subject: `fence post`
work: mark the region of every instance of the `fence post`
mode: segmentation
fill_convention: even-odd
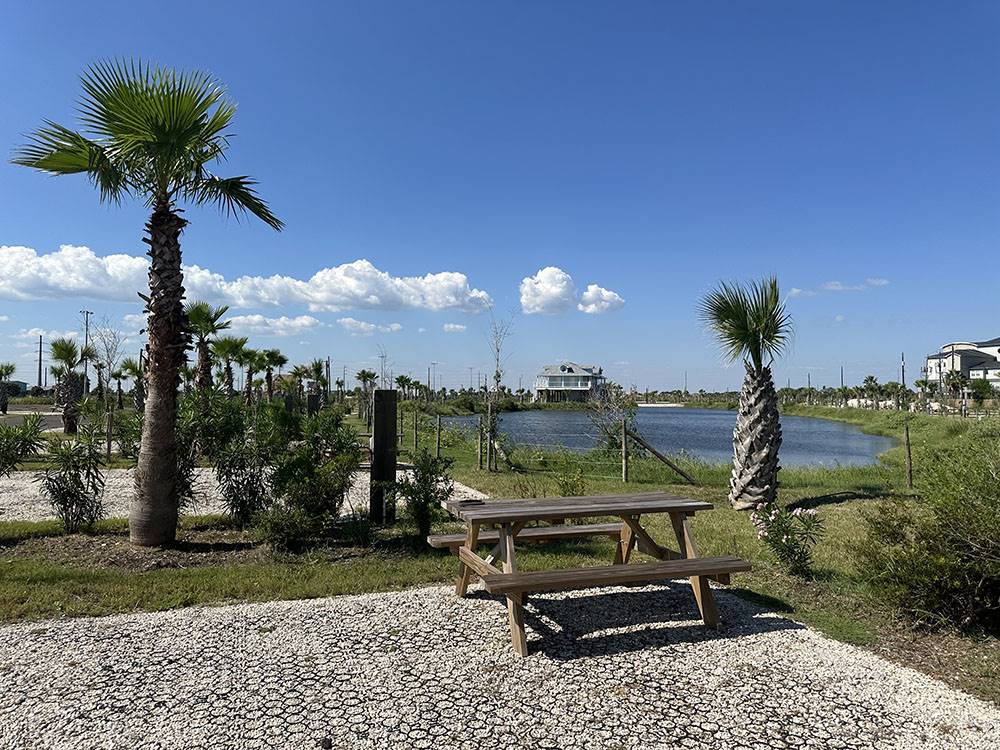
[[[906,476],[906,485],[909,490],[913,490],[913,473],[911,447],[908,424],[908,421],[904,423],[904,442],[905,454]]]
[[[394,435],[396,424],[396,394],[395,390],[379,389],[373,393],[373,409],[372,452],[370,474],[370,499],[369,516],[373,524],[394,523],[394,509],[392,504],[385,502],[386,483],[396,480],[396,442]]]
[[[621,425],[621,449],[622,471],[622,482],[627,484],[628,480],[629,465],[628,464],[627,429],[627,423],[625,419],[623,419]]]
[[[477,447],[477,462],[479,471],[483,469],[483,420],[482,416],[479,416],[478,423],[478,428],[477,432],[478,436]]]
[[[440,415],[437,415],[436,420],[436,446],[435,453],[437,458],[440,458],[441,454],[441,427],[442,419]]]

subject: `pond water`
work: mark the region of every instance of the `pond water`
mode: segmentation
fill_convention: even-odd
[[[847,466],[870,465],[878,463],[878,455],[895,445],[890,438],[865,434],[856,427],[836,421],[794,416],[781,416],[783,439],[780,462],[785,466]],[[670,454],[685,453],[711,463],[728,462],[732,459],[732,433],[736,415],[732,410],[669,408],[639,408],[637,422],[641,433],[657,450]],[[524,448],[586,450],[597,446],[596,431],[586,411],[538,410],[506,413],[501,416],[501,429],[517,445]],[[445,423],[473,426],[478,416],[445,418]]]

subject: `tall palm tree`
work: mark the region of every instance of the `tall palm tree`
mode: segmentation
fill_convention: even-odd
[[[130,538],[135,545],[156,546],[174,542],[179,504],[178,460],[175,435],[179,369],[184,362],[187,339],[183,306],[184,294],[180,236],[186,224],[178,204],[213,204],[229,214],[250,213],[277,230],[283,225],[255,191],[255,181],[245,176],[223,178],[210,173],[209,166],[222,160],[228,147],[228,130],[236,110],[221,84],[205,72],[184,73],[139,62],[98,62],[82,75],[83,95],[79,104],[82,133],[49,121],[14,155],[13,163],[57,175],[85,173],[98,190],[102,201],[118,203],[124,197],[140,197],[151,209],[145,240],[151,260],[149,272],[147,367],[147,395],[140,454],[135,475],[136,491],[129,518]]]
[[[241,352],[246,346],[248,339],[243,337],[222,336],[211,342],[210,347],[213,354],[223,363],[224,381],[224,388],[227,397],[232,398],[235,394],[232,364],[239,357]]]
[[[50,357],[53,362],[51,372],[57,379],[55,391],[55,404],[62,407],[62,421],[65,434],[77,434],[78,404],[85,394],[84,378],[77,368],[85,362],[96,358],[96,353],[92,346],[79,347],[75,341],[69,338],[59,338],[50,342]]]
[[[16,370],[16,365],[13,363],[0,363],[0,414],[6,415],[8,411],[8,389],[7,382],[13,375]]]
[[[133,405],[136,411],[140,412],[144,411],[145,403],[145,370],[141,357],[139,359],[131,358],[127,358],[122,361],[121,368],[122,373],[133,381]]]
[[[325,361],[321,359],[315,359],[309,363],[308,368],[312,391],[320,396],[320,407],[325,408],[327,404],[328,387],[328,382],[325,373]]]
[[[254,349],[248,348],[244,346],[235,358],[236,363],[245,369],[245,379],[244,383],[245,393],[245,400],[248,405],[253,404],[253,375],[258,370],[258,366],[260,362],[260,352]]]
[[[878,409],[879,397],[881,387],[878,382],[876,377],[872,375],[869,375],[864,378],[862,385],[864,392],[871,402],[871,408]]]
[[[110,373],[109,377],[116,382],[116,409],[121,410],[124,405],[124,396],[122,386],[122,381],[127,375],[121,366],[119,369],[115,370]]]
[[[744,284],[723,283],[702,300],[699,311],[702,319],[714,333],[729,361],[743,360],[746,373],[740,396],[738,415],[733,435],[734,457],[730,484],[729,501],[734,508],[744,510],[761,503],[771,504],[777,496],[781,431],[777,400],[770,365],[787,345],[793,327],[780,296],[777,279],[773,277]]]
[[[272,400],[274,395],[274,382],[273,377],[275,369],[281,370],[288,362],[288,358],[277,349],[269,349],[262,352],[265,372],[265,385],[268,400]]]
[[[219,332],[230,328],[231,322],[221,320],[230,308],[226,305],[215,307],[204,301],[189,302],[185,309],[185,313],[188,324],[188,331],[196,338],[197,364],[197,390],[206,392],[213,388],[212,370],[211,342]]]
[[[345,382],[343,378],[338,378],[334,381],[337,388],[338,396],[338,402],[343,404],[344,398],[344,394]]]

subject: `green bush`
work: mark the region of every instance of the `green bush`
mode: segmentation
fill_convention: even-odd
[[[0,424],[0,478],[7,476],[15,469],[18,464],[39,452],[43,446],[41,417],[37,414],[30,414],[25,416],[21,424],[16,426]]]
[[[102,435],[96,425],[86,424],[79,428],[78,437],[69,440],[51,439],[49,449],[51,465],[39,479],[43,493],[48,499],[67,533],[73,533],[83,528],[89,528],[104,516],[104,505],[103,501],[105,478],[101,471],[103,464],[101,441]]]
[[[575,471],[566,470],[555,475],[554,479],[559,495],[565,497],[574,497],[586,495],[586,484],[581,467],[574,470]]]
[[[425,449],[420,449],[414,457],[414,466],[412,478],[408,476],[391,484],[391,492],[394,503],[401,499],[405,500],[405,513],[415,523],[419,540],[428,537],[434,519],[441,511],[441,503],[450,498],[454,490],[454,481],[448,473],[453,463],[451,459],[435,456]]]
[[[141,438],[143,413],[132,410],[123,410],[115,413],[114,420],[114,430],[120,453],[125,458],[137,459]]]
[[[884,501],[863,514],[867,533],[857,547],[859,569],[876,591],[920,623],[932,625],[953,624],[963,628],[982,628],[1000,632],[1000,435],[997,423],[982,423],[953,441],[947,448],[919,453],[915,458],[915,478],[920,497],[918,502],[906,500]]]

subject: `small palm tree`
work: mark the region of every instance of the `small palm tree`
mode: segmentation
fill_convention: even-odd
[[[124,396],[122,386],[122,380],[127,376],[121,367],[120,368],[111,372],[109,377],[116,382],[116,397],[115,401],[117,410],[121,410],[124,405]]]
[[[741,392],[736,425],[733,435],[734,454],[729,500],[733,508],[746,510],[760,503],[771,504],[777,496],[781,431],[777,400],[770,366],[774,358],[784,350],[791,334],[791,320],[780,297],[777,279],[772,277],[743,285],[723,283],[703,299],[700,306],[700,317],[714,333],[729,361],[743,360],[746,372]]]
[[[127,358],[122,361],[121,368],[122,374],[133,381],[133,405],[137,412],[143,412],[145,403],[145,373],[141,358],[137,359],[133,358]]]
[[[343,378],[336,378],[335,384],[337,388],[338,394],[338,402],[343,403],[344,398],[344,394],[345,382]]]
[[[224,159],[229,143],[228,129],[237,110],[220,83],[204,72],[184,73],[139,62],[103,62],[90,67],[82,77],[83,94],[79,106],[82,132],[49,121],[14,155],[13,163],[56,175],[85,174],[96,187],[103,202],[119,202],[126,197],[142,198],[152,211],[147,224],[150,292],[146,300],[148,343],[148,389],[141,450],[135,475],[136,490],[129,521],[131,542],[149,547],[174,542],[180,502],[176,434],[178,370],[184,364],[187,339],[183,306],[184,293],[180,236],[187,223],[177,204],[213,204],[229,214],[250,213],[277,230],[283,225],[255,191],[255,181],[245,176],[222,178],[211,173],[208,168]]]
[[[8,390],[7,381],[12,377],[16,370],[16,365],[13,363],[0,363],[0,414],[6,415],[8,411]]]
[[[50,343],[50,357],[54,364],[50,370],[57,380],[55,391],[55,404],[62,407],[62,421],[65,434],[77,434],[78,405],[84,394],[85,389],[83,375],[76,369],[86,361],[96,359],[96,352],[92,346],[79,347],[71,338],[57,338]]]
[[[274,395],[274,382],[273,378],[275,368],[279,371],[288,363],[288,358],[277,349],[270,349],[262,351],[264,370],[265,368],[265,385],[268,400],[272,400]]]
[[[210,344],[211,351],[223,363],[224,379],[224,388],[227,397],[232,398],[235,394],[232,364],[237,360],[249,340],[245,337],[224,336],[216,339]]]
[[[196,338],[197,364],[197,390],[207,392],[213,388],[212,371],[211,342],[220,331],[228,329],[231,325],[231,321],[222,321],[223,316],[230,310],[228,306],[215,307],[204,301],[195,301],[188,304],[185,309],[188,331]]]
[[[324,409],[327,404],[327,390],[328,382],[325,373],[325,361],[321,359],[315,359],[309,363],[308,368],[311,391],[320,396],[320,407]]]
[[[235,358],[236,363],[245,369],[245,374],[244,386],[245,392],[245,400],[248,405],[253,404],[253,375],[257,370],[261,359],[259,351],[244,346]]]

